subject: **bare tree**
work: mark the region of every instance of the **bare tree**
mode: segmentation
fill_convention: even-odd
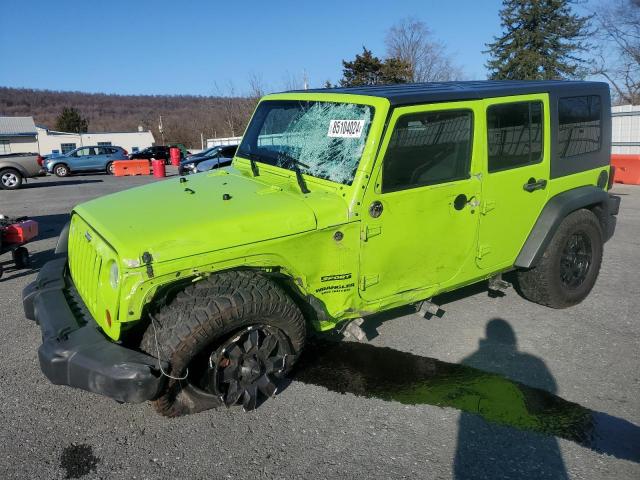
[[[425,23],[411,18],[406,18],[389,28],[385,40],[388,58],[396,58],[405,62],[411,66],[412,77],[411,81],[417,82],[436,81],[447,81],[459,79],[463,76],[461,69],[455,65],[443,44],[435,39],[431,31]]]
[[[601,49],[591,73],[605,77],[615,90],[617,102],[621,103],[640,104],[640,0],[608,0],[599,7],[595,13],[595,18],[598,28],[599,35],[603,41]]]
[[[214,84],[217,95],[221,97],[224,123],[225,125],[224,134],[232,137],[241,135],[243,132],[259,100],[265,93],[265,88],[261,76],[252,72],[248,78],[248,91],[242,94],[238,92],[232,81],[227,82],[226,88],[221,88],[218,84]]]

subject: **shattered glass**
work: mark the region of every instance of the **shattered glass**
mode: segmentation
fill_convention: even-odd
[[[239,148],[238,155],[251,157],[255,160],[288,169],[299,168],[302,173],[344,184],[351,184],[365,145],[368,132],[373,116],[373,107],[356,104],[325,102],[277,101],[266,101],[261,103],[247,131]],[[292,166],[292,159],[298,161]]]

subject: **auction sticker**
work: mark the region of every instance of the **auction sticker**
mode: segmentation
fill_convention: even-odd
[[[336,119],[330,121],[327,137],[352,138],[360,138],[364,127],[365,120],[340,120]]]

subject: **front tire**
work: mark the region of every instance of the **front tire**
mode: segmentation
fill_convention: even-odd
[[[55,166],[53,170],[56,176],[61,177],[68,177],[70,172],[68,166],[64,164],[59,164]]]
[[[23,182],[23,178],[21,174],[16,170],[11,168],[7,168],[0,171],[0,188],[7,190],[16,190],[20,188]]]
[[[306,333],[304,317],[299,309],[283,290],[265,276],[251,271],[233,271],[216,274],[189,286],[182,291],[166,306],[154,316],[143,337],[140,348],[146,352],[169,362],[170,366],[165,387],[153,403],[156,410],[164,416],[174,417],[198,412],[224,405],[229,406],[240,404],[247,410],[255,408],[265,399],[275,394],[277,381],[285,375],[299,355],[304,345]]]
[[[517,272],[517,281],[518,289],[522,296],[533,302],[553,308],[560,309],[576,305],[584,300],[595,284],[601,265],[603,250],[603,234],[598,220],[594,213],[584,208],[568,215],[559,226],[538,264],[532,269]]]

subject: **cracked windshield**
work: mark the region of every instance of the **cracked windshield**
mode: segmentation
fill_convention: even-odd
[[[276,101],[267,101],[260,104],[239,148],[238,155],[248,159],[292,170],[298,169],[305,174],[343,184],[351,185],[364,148],[367,136],[373,116],[373,107],[365,105],[326,102]]]

